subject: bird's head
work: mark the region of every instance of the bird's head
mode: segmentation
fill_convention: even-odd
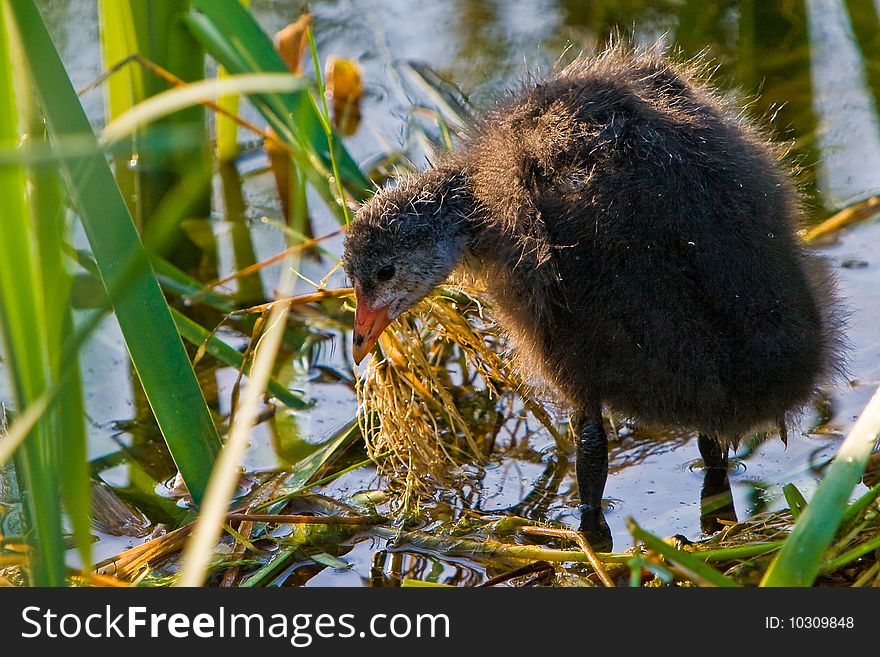
[[[386,327],[445,280],[461,259],[467,242],[466,220],[470,214],[462,181],[455,175],[432,170],[392,187],[381,190],[359,209],[346,234],[343,258],[343,266],[354,287],[357,305],[353,335],[353,358],[358,364],[370,351]]]

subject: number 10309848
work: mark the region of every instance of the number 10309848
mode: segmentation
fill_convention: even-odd
[[[793,616],[785,618],[774,616],[765,616],[765,629],[854,629],[854,618],[850,616]]]

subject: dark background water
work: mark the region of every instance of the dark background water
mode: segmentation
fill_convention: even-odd
[[[715,83],[740,95],[750,115],[766,123],[778,139],[790,143],[812,223],[849,204],[880,192],[880,21],[880,3],[871,0],[737,1],[665,0],[618,2],[459,0],[436,2],[360,1],[310,2],[320,54],[353,58],[363,67],[365,90],[360,128],[346,143],[361,164],[399,150],[417,166],[424,166],[427,140],[436,128],[419,108],[434,109],[435,98],[412,73],[409,63],[427,63],[479,107],[490,107],[494,97],[530,75],[540,75],[578,51],[595,52],[616,32],[644,46],[660,44],[687,58],[699,55],[716,66]],[[780,486],[793,481],[809,498],[828,459],[880,380],[880,222],[847,231],[820,251],[833,263],[852,314],[850,380],[833,389],[793,427],[787,449],[778,441],[745,441],[731,479],[738,518],[785,506]],[[611,473],[606,491],[613,504],[607,518],[620,544],[625,542],[624,518],[631,515],[653,532],[699,538],[700,472],[695,467],[697,441],[687,434],[652,435],[624,426],[612,448]],[[283,414],[257,430],[245,466],[253,472],[288,463],[277,447],[286,442],[306,450],[355,413],[356,401],[350,388],[314,378],[316,366],[346,367],[333,343],[347,337],[331,330],[329,343],[308,362],[289,364],[291,383],[319,401],[310,413]],[[453,507],[488,511],[504,509],[533,498],[552,482],[542,514],[574,524],[575,489],[571,473],[555,480],[553,440],[538,430],[527,439],[528,450],[501,449],[480,481],[457,497]],[[110,457],[137,440],[136,432],[118,423],[135,418],[137,404],[124,347],[115,324],[110,320],[91,341],[83,358],[93,459]],[[41,5],[75,84],[82,87],[101,73],[94,0],[42,0]],[[258,153],[242,164],[247,223],[258,259],[280,251],[284,241],[275,226],[260,219],[280,217],[278,203],[264,157]],[[345,571],[299,563],[290,579],[315,585],[364,583],[384,543],[371,539],[356,541],[343,557],[353,567]],[[433,579],[481,580],[480,565],[409,554],[397,566],[433,573]],[[251,9],[270,35],[298,17],[304,3],[252,0]],[[208,227],[216,239],[220,274],[233,270],[232,225],[219,199]],[[103,481],[120,489],[140,485],[147,495],[157,484],[124,460],[101,471]],[[383,485],[372,470],[363,468],[322,491],[337,496]],[[221,411],[226,413],[235,372],[224,367],[213,372]],[[102,534],[96,557],[103,558],[139,541]],[[83,98],[95,126],[103,124],[103,98],[96,92]],[[319,234],[336,225],[318,201],[312,205]],[[329,266],[327,261],[304,263],[305,275],[319,279]],[[278,268],[262,273],[267,290],[276,285]],[[0,398],[8,398],[2,380]],[[338,239],[327,247],[339,251]]]

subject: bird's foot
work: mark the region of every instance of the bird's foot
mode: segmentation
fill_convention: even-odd
[[[597,508],[591,505],[583,504],[579,507],[581,518],[579,530],[583,534],[594,551],[601,552],[607,552],[611,551],[613,544],[613,538],[609,527],[604,517],[601,507]]]

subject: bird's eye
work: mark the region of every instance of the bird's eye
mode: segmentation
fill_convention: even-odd
[[[389,280],[394,277],[395,273],[395,269],[393,265],[386,265],[379,268],[376,272],[376,278],[378,282],[385,282]]]

